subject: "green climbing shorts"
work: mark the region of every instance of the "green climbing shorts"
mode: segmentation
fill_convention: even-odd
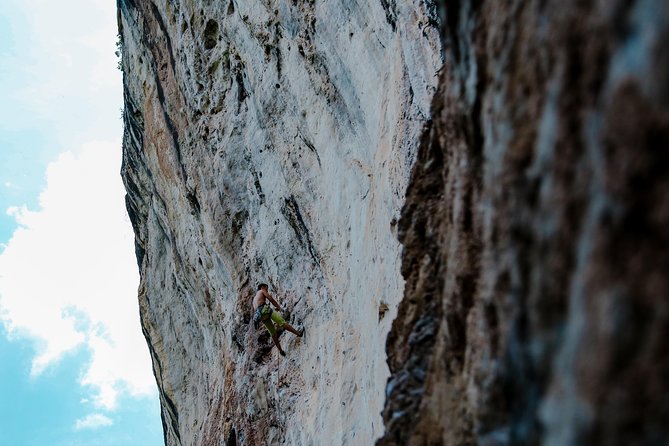
[[[286,322],[280,313],[271,309],[269,305],[265,304],[262,308],[262,321],[265,326],[269,332],[271,336],[275,335],[277,326],[280,328],[287,323]],[[274,323],[276,323],[276,328],[274,324]]]

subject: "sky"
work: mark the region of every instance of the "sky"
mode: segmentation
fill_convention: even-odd
[[[111,0],[3,0],[0,10],[0,446],[102,446],[161,445],[163,441],[157,393],[146,343],[141,332],[137,301],[138,276],[131,226],[124,207],[124,192],[119,173],[121,161],[122,105],[121,71],[117,70],[115,1]]]

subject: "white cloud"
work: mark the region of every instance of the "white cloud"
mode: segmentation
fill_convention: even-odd
[[[137,300],[138,277],[131,226],[125,210],[124,192],[119,173],[120,161],[120,143],[94,142],[84,146],[77,153],[65,152],[47,168],[46,185],[40,196],[40,211],[31,211],[24,206],[7,209],[19,225],[0,256],[0,318],[11,337],[29,337],[36,341],[37,352],[32,365],[32,375],[38,375],[68,352],[81,347],[87,348],[91,354],[90,362],[82,373],[81,384],[92,389],[91,399],[98,408],[114,409],[120,391],[140,395],[155,393],[155,387],[147,347],[140,328]]]
[[[50,141],[59,147],[67,147],[74,139],[77,144],[92,138],[108,138],[120,131],[119,109],[122,105],[121,74],[116,68],[116,4],[112,1],[70,0],[67,7],[51,0],[6,0],[7,15],[22,25],[13,30],[14,35],[0,59],[0,96],[3,100],[11,102],[13,106],[0,109],[0,116],[5,124],[13,128],[31,128],[38,122],[50,130]]]
[[[76,420],[74,429],[78,431],[84,429],[96,429],[102,427],[110,426],[113,424],[113,420],[106,416],[98,413],[93,413],[95,414],[90,414],[84,418]]]

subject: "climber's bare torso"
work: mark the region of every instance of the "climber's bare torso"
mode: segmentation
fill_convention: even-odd
[[[253,305],[254,309],[256,309],[261,306],[265,304],[269,300],[276,308],[280,308],[278,304],[271,296],[266,290],[262,289],[258,290],[254,297],[253,301]]]

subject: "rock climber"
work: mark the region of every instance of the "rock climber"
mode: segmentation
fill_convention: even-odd
[[[285,351],[281,348],[277,331],[277,327],[286,329],[297,336],[302,337],[304,333],[304,327],[299,331],[286,322],[278,311],[272,309],[267,301],[271,302],[277,310],[282,308],[273,297],[268,293],[268,284],[262,283],[258,285],[258,290],[253,300],[253,306],[255,311],[254,316],[254,325],[257,330],[259,322],[263,322],[270,334],[274,343],[282,356],[286,356]]]

